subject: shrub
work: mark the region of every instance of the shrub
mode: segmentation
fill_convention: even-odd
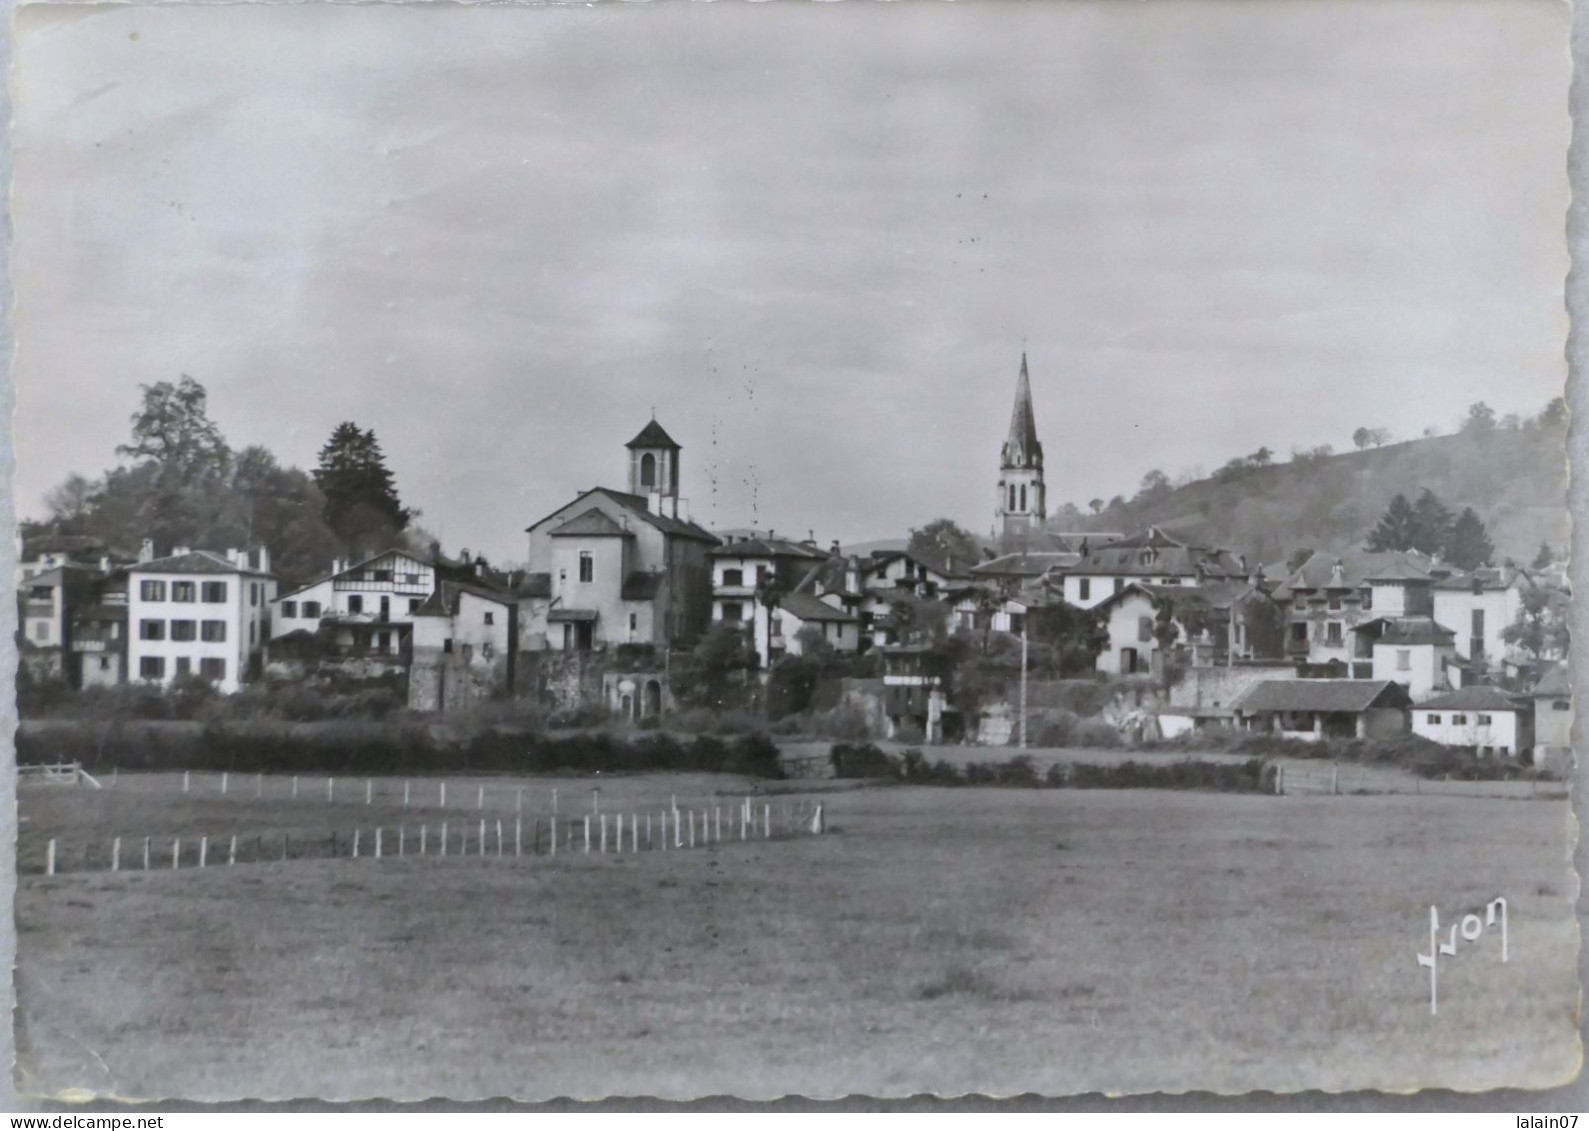
[[[894,761],[878,747],[870,743],[855,744],[837,743],[831,748],[830,761],[837,778],[890,779],[899,777],[899,770]]]
[[[1120,732],[1112,726],[1100,719],[1080,719],[1072,730],[1068,745],[1074,747],[1117,748],[1124,744]]]
[[[739,737],[732,746],[732,759],[729,768],[744,775],[772,779],[782,779],[784,774],[777,745],[765,733],[754,733]]]

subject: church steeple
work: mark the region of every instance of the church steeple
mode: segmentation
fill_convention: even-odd
[[[1008,437],[1002,448],[1002,468],[1007,469],[1041,469],[1043,462],[1042,446],[1037,437],[1026,353],[1023,352]]]
[[[1002,447],[995,530],[1001,549],[1007,551],[1024,548],[1034,541],[1034,535],[1040,533],[1046,516],[1042,445],[1037,436],[1027,359],[1023,351],[1008,436]]]

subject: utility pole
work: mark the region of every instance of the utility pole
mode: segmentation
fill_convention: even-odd
[[[1027,748],[1028,740],[1027,711],[1028,642],[1026,625],[1023,617],[1021,640],[1021,661],[1019,715],[1019,745],[1022,750]]]

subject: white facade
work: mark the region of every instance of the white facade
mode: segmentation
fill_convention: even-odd
[[[1095,665],[1096,671],[1117,675],[1146,674],[1152,671],[1154,657],[1161,647],[1154,634],[1158,612],[1157,604],[1145,593],[1133,592],[1121,597],[1109,610],[1106,625],[1109,636],[1109,646],[1096,657]],[[1182,634],[1177,627],[1177,641]]]
[[[1067,604],[1080,608],[1093,608],[1133,583],[1171,587],[1176,586],[1196,587],[1198,579],[1194,576],[1150,576],[1082,575],[1067,573],[1063,577],[1063,598]]]
[[[391,551],[348,567],[336,562],[330,576],[279,598],[273,605],[273,637],[300,630],[314,632],[321,627],[322,618],[330,620],[335,642],[344,646],[355,644],[355,635],[373,651],[397,654],[414,621],[414,613],[435,588],[436,578],[434,566],[402,551]]]
[[[1492,668],[1499,665],[1507,649],[1501,633],[1517,619],[1522,607],[1521,579],[1514,579],[1506,589],[1485,589],[1478,593],[1468,590],[1436,589],[1433,598],[1434,620],[1456,634],[1455,645],[1457,654],[1465,661],[1472,659],[1475,640]]]
[[[200,552],[140,564],[130,572],[128,599],[128,678],[167,684],[183,673],[210,679],[224,694],[238,691],[253,656],[260,651],[270,632],[270,604],[275,596],[276,581],[271,575],[247,569],[236,554],[231,562],[219,555]],[[183,568],[199,558],[208,559],[204,568]],[[227,564],[233,567],[229,572],[215,567]]]
[[[1513,755],[1519,754],[1519,709],[1489,709],[1485,710],[1415,707],[1412,711],[1412,729],[1414,734],[1444,745],[1477,749],[1482,753]]]
[[[1392,640],[1374,643],[1372,650],[1372,679],[1398,682],[1406,687],[1414,701],[1446,688],[1445,667],[1447,658],[1453,655],[1453,649],[1448,645],[1422,644],[1401,644]]]

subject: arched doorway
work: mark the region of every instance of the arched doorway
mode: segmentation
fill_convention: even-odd
[[[621,696],[620,713],[622,718],[626,720],[633,717],[633,697],[626,693]]]
[[[651,716],[660,715],[662,708],[662,690],[658,680],[650,680],[644,686],[644,716]]]

